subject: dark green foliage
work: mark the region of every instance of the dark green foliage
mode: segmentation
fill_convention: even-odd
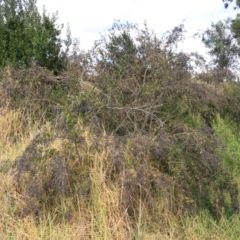
[[[231,29],[233,33],[233,37],[237,40],[238,44],[240,43],[240,16],[238,13],[236,17],[232,22],[231,27]]]
[[[1,1],[0,8],[1,15],[0,18],[0,55],[1,53],[0,65],[1,69],[10,63],[15,67],[29,67],[32,61],[34,60],[40,65],[47,68],[56,74],[66,68],[66,55],[62,51],[62,45],[60,37],[61,30],[56,23],[57,17],[56,13],[51,16],[44,11],[41,15],[36,6],[36,0],[23,1],[21,0],[5,0]]]

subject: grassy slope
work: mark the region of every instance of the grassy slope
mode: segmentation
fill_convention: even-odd
[[[203,113],[212,112],[202,104],[194,101],[184,92],[177,110],[173,109],[174,115],[166,124],[166,132],[161,132],[162,136],[166,136],[162,143],[168,142],[164,149],[166,156],[161,154],[162,149],[156,143],[154,136],[141,134],[129,134],[126,140],[123,136],[119,139],[107,131],[111,124],[101,126],[101,131],[95,130],[94,125],[84,122],[82,116],[74,115],[71,110],[65,108],[52,121],[44,110],[45,105],[33,104],[26,112],[24,105],[14,109],[7,105],[1,108],[0,123],[0,196],[0,239],[92,239],[231,239],[236,240],[240,235],[240,218],[238,214],[224,214],[217,220],[204,208],[192,214],[182,211],[185,205],[195,207],[191,195],[175,200],[175,193],[161,190],[148,190],[149,179],[156,185],[157,179],[161,179],[170,185],[177,180],[165,168],[165,161],[157,167],[157,158],[166,159],[172,163],[172,172],[177,175],[181,168],[177,164],[179,158],[183,163],[185,159],[191,159],[193,149],[186,148],[185,152],[181,150],[185,143],[195,142],[194,148],[198,149],[198,141],[205,144],[205,135],[201,133],[201,128],[204,124],[204,120],[199,113],[201,109]],[[239,161],[240,157],[239,140],[239,125],[231,117],[230,113],[228,118],[224,118],[217,114],[213,123],[214,135],[222,142],[223,148],[219,147],[216,152],[226,166],[235,182],[240,186]],[[58,187],[47,175],[58,165],[51,161],[56,156],[62,156],[69,171],[68,179],[73,189],[63,197],[60,193],[49,188],[47,194],[41,189],[47,180],[52,184],[52,188]],[[39,156],[40,162],[34,163],[37,151],[33,143],[38,133],[42,134],[46,139],[53,138],[50,142],[41,142],[43,149]],[[33,200],[25,198],[28,186],[39,187],[33,183],[35,179],[45,197],[38,196]],[[102,99],[91,93],[83,95],[100,105],[99,111],[103,109],[99,103]],[[162,110],[165,118],[169,117],[168,113],[176,104],[173,99],[173,105],[167,101],[167,109]],[[22,170],[23,177],[19,186],[16,180],[15,173]],[[56,124],[60,122],[63,113],[68,130]],[[80,143],[68,139],[77,134],[84,141]],[[65,96],[63,92],[58,89],[51,98]],[[26,169],[25,163],[30,163],[32,170],[37,169],[34,175]],[[199,83],[199,89],[212,89],[211,85]],[[225,94],[223,86],[219,85],[217,91],[219,95]],[[113,117],[116,112],[109,114],[108,110],[99,116]],[[62,181],[58,176],[65,174],[61,167],[55,180]],[[16,168],[15,162],[20,156],[20,168]],[[125,191],[125,185],[129,186],[129,197]],[[175,139],[171,138],[172,131],[179,138]],[[37,113],[41,118],[32,116]],[[189,105],[194,106],[188,112]],[[109,121],[118,121],[112,117]],[[167,100],[173,96],[166,95]],[[127,122],[126,128],[131,127]],[[46,199],[47,205],[42,204]],[[149,178],[142,178],[141,174]],[[152,148],[156,153],[151,153]],[[38,212],[36,217],[34,210]],[[34,96],[34,100],[39,99]]]

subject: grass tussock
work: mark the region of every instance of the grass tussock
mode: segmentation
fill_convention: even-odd
[[[69,66],[67,71],[58,76],[36,65],[26,69],[15,69],[9,66],[1,71],[0,78],[1,113],[0,118],[0,205],[2,211],[0,221],[0,239],[151,239],[237,239],[239,235],[239,145],[239,83],[214,79],[217,72],[205,72],[197,76],[191,64],[197,56],[173,52],[173,48],[183,37],[183,25],[173,29],[164,39],[159,39],[146,27],[141,31],[135,26],[115,23],[107,35],[96,44],[90,52],[69,56]]]

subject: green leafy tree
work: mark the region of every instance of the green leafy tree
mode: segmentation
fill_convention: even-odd
[[[216,70],[231,69],[240,70],[239,66],[240,46],[240,14],[238,14],[234,20],[229,18],[224,20],[219,21],[216,23],[212,23],[211,27],[206,30],[202,36],[202,40],[205,45],[208,49],[213,61]],[[230,4],[234,2],[234,9],[240,9],[240,0],[232,1],[234,0],[223,0],[225,8],[229,8]]]
[[[44,9],[42,14],[39,13],[36,5],[36,0],[0,0],[0,52],[1,56],[0,63],[1,68],[10,63],[15,67],[25,66],[26,67],[30,66],[31,62],[34,60],[38,62],[38,64],[51,70],[56,74],[60,71],[66,68],[66,52],[69,48],[69,45],[67,45],[65,52],[62,49],[63,45],[60,36],[62,28],[56,24],[57,18],[57,13],[50,16]],[[71,33],[69,29],[67,38],[71,39]],[[71,44],[68,40],[67,44]]]
[[[233,22],[230,18],[226,20],[217,22],[218,23],[212,23],[211,28],[207,29],[202,36],[202,40],[206,47],[211,50],[209,52],[212,57],[213,57],[213,61],[217,69],[223,69],[231,67],[237,67],[238,58],[240,51],[239,41],[237,39],[237,26],[239,26],[235,24],[239,22],[235,20]]]

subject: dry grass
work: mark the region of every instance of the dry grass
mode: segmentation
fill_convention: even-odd
[[[212,239],[216,240],[229,239],[237,239],[240,233],[240,221],[239,216],[234,216],[230,219],[223,217],[218,224],[208,213],[204,212],[200,215],[189,217],[182,215],[174,215],[166,209],[168,204],[166,199],[159,197],[156,210],[151,216],[147,208],[146,200],[140,198],[138,205],[138,211],[131,217],[121,205],[122,191],[122,187],[114,185],[106,179],[108,169],[107,160],[111,155],[111,144],[97,152],[93,153],[89,151],[94,140],[94,135],[91,133],[89,128],[85,128],[79,123],[79,127],[83,132],[86,142],[87,148],[85,152],[85,159],[91,159],[93,163],[91,167],[90,176],[92,183],[92,195],[88,204],[77,196],[73,196],[69,198],[59,199],[59,204],[52,209],[51,212],[47,211],[43,213],[41,218],[37,220],[34,215],[29,215],[22,218],[18,217],[16,213],[21,208],[24,203],[20,194],[15,190],[13,179],[11,172],[11,163],[21,154],[31,141],[38,128],[37,126],[23,126],[21,120],[22,119],[21,112],[14,112],[8,109],[3,109],[1,113],[0,122],[1,129],[0,148],[1,155],[0,162],[1,169],[0,174],[0,207],[1,211],[0,220],[0,239],[5,240],[29,240],[82,239],[157,239],[164,239],[168,240],[173,239]],[[58,139],[54,141],[52,147],[60,149],[62,145],[61,140]],[[52,127],[49,125],[44,127],[50,131],[54,131]],[[103,138],[98,139],[102,144],[107,134],[105,133]],[[153,216],[157,217],[153,222]]]

